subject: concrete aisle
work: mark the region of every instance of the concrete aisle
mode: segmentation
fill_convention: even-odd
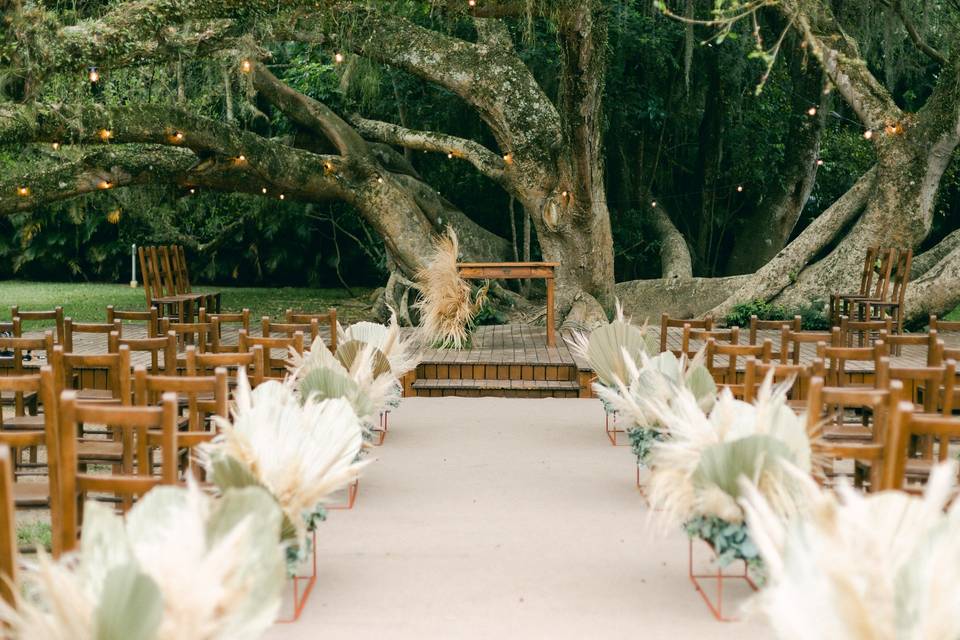
[[[716,623],[687,579],[687,542],[682,532],[659,533],[647,519],[647,511],[634,485],[629,447],[612,448],[603,434],[599,402],[582,400],[444,399],[407,399],[392,417],[390,434],[361,481],[358,503],[352,511],[336,511],[320,526],[318,541],[319,580],[302,618],[296,625],[276,625],[267,637],[273,640],[352,638],[611,638],[678,639],[769,638],[769,630],[760,622]]]

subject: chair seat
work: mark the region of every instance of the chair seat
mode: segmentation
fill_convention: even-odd
[[[854,424],[846,423],[842,425],[830,424],[824,430],[822,436],[825,440],[838,441],[843,441],[868,442],[873,440],[873,434],[871,429],[861,424]]]
[[[41,415],[11,416],[3,419],[2,430],[19,431],[41,431],[45,429],[45,416]]]
[[[49,484],[46,480],[41,482],[15,482],[13,486],[14,488],[14,501],[17,508],[44,508],[49,506],[49,494],[50,496]]]
[[[11,391],[0,391],[0,403],[5,404],[14,404],[16,394]],[[25,392],[22,394],[25,405],[32,406],[36,406],[38,396],[36,392]]]
[[[117,463],[122,462],[123,448],[123,444],[120,442],[105,440],[80,440],[77,445],[77,458],[83,462],[102,461],[109,463]]]
[[[82,389],[77,391],[77,400],[83,402],[101,402],[112,403],[119,402],[113,395],[112,391],[108,390],[92,389]]]

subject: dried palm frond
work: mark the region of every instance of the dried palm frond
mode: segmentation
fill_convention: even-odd
[[[348,401],[365,428],[369,428],[379,413],[386,407],[395,405],[398,384],[384,355],[373,345],[352,340],[339,347],[336,355],[331,354],[318,337],[311,346],[310,351],[302,356],[291,357],[288,363],[290,374],[286,383],[296,389],[302,401],[312,397],[316,400],[344,398]]]
[[[279,540],[282,514],[274,499],[262,489],[251,487],[226,493],[220,500],[213,500],[191,483],[188,488],[160,487],[150,492],[133,507],[124,520],[107,507],[92,501],[86,507],[80,551],[55,563],[44,555],[23,575],[24,593],[14,608],[0,606],[0,617],[10,628],[10,637],[37,640],[125,638],[131,640],[178,640],[182,638],[258,639],[273,622],[280,607],[285,574],[284,552]]]
[[[448,227],[446,234],[439,236],[434,243],[435,253],[416,275],[417,285],[420,295],[414,306],[420,313],[420,332],[423,337],[422,342],[440,348],[462,349],[469,344],[471,324],[486,300],[486,286],[475,297],[468,282],[461,277],[457,268],[459,245],[457,236],[452,227]]]
[[[795,414],[786,403],[786,386],[773,386],[769,375],[761,387],[754,405],[735,400],[729,390],[722,391],[708,416],[689,389],[681,387],[670,402],[644,400],[643,407],[670,433],[670,438],[653,446],[649,499],[667,524],[681,524],[698,517],[717,518],[730,523],[743,522],[743,513],[736,500],[739,496],[738,479],[747,476],[782,514],[795,511],[795,482],[785,474],[783,463],[789,462],[809,472],[811,453],[804,420]]]
[[[354,340],[373,345],[382,352],[389,362],[392,374],[398,379],[408,372],[413,370],[419,364],[420,356],[416,335],[412,333],[406,338],[401,337],[400,325],[397,320],[396,312],[391,308],[391,318],[388,326],[370,322],[361,322],[351,325],[342,334],[342,343]]]
[[[628,366],[624,356],[625,352],[635,363],[641,358],[641,354],[649,354],[656,351],[656,346],[646,326],[637,327],[624,317],[621,305],[617,300],[614,320],[593,330],[588,336],[581,332],[577,332],[567,339],[568,345],[575,355],[588,362],[602,384],[615,389],[619,381],[626,382],[630,379]]]
[[[954,640],[960,636],[960,501],[944,513],[956,475],[955,463],[934,467],[923,499],[897,491],[863,495],[843,483],[836,493],[821,489],[804,473],[796,469],[793,474],[805,493],[807,507],[800,516],[785,522],[759,491],[745,483],[742,501],[752,536],[768,568],[768,587],[757,597],[777,635],[781,640],[843,640],[848,639],[893,640]]]
[[[317,401],[313,396],[302,401],[291,385],[268,381],[251,390],[243,369],[239,372],[231,420],[216,419],[221,432],[212,443],[203,448],[202,458],[213,482],[222,489],[257,484],[266,488],[277,500],[286,518],[284,530],[295,532],[298,546],[303,546],[308,526],[305,519],[335,492],[352,483],[366,463],[357,460],[364,442],[360,422],[347,399]]]

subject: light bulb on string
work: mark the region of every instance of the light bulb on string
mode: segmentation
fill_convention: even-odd
[[[741,193],[744,191],[744,187],[741,185],[739,185],[736,187],[736,191],[740,193]]]
[[[656,208],[658,205],[657,201],[652,201],[651,203],[651,207],[654,208]]]
[[[506,164],[508,165],[512,165],[513,163],[513,158],[512,153],[506,153],[503,158]]]
[[[379,184],[383,184],[384,182],[383,178],[380,176],[377,177],[377,181]]]
[[[17,194],[21,197],[26,197],[30,195],[30,191],[29,187],[25,186],[20,186],[17,190]]]
[[[264,187],[262,190],[261,190],[263,194],[267,194],[268,190],[268,189]]]
[[[344,56],[342,53],[338,52],[334,54],[334,60],[336,64],[339,64],[344,62]]]
[[[246,162],[246,158],[245,155],[242,154],[237,157],[237,162],[240,163]]]
[[[468,6],[472,8],[476,6],[476,0],[468,0]]]
[[[823,166],[824,164],[824,160],[822,159],[817,159],[816,163],[818,167],[819,166]]]
[[[90,83],[97,83],[100,79],[100,75],[98,70],[96,66],[91,66],[88,70],[88,78]]]
[[[55,142],[52,143],[52,148],[54,151],[58,151],[60,148],[60,143],[55,141]]]
[[[185,136],[181,131],[175,131],[171,136],[171,141],[176,144],[183,143]]]
[[[252,69],[252,64],[250,60],[244,59],[241,63],[241,71],[244,73],[250,73]]]
[[[455,155],[451,152],[447,154],[448,159],[452,159],[454,156]]]
[[[873,130],[869,129],[868,129],[863,134],[864,138],[868,140],[872,139],[873,135]]]
[[[817,108],[815,107],[811,107],[807,110],[807,114],[812,117],[817,115]]]
[[[279,196],[280,201],[285,199],[285,195],[281,193]]]
[[[106,180],[101,180],[98,184],[98,188],[102,190],[106,190],[111,188],[113,186],[111,182]]]
[[[101,129],[99,133],[101,140],[105,142],[111,139],[113,135],[112,131],[109,129]]]

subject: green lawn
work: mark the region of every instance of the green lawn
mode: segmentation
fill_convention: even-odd
[[[8,281],[0,281],[0,320],[9,320],[9,307],[16,304],[23,310],[51,309],[58,305],[63,307],[65,315],[79,321],[104,322],[106,306],[111,304],[120,309],[146,309],[143,287],[133,289],[126,285],[90,283],[51,283]],[[351,298],[343,289],[323,289],[278,287],[274,288],[228,287],[196,287],[194,291],[217,290],[222,292],[223,311],[249,308],[255,320],[265,315],[279,317],[288,307],[310,311],[322,311],[332,306],[337,308],[341,322],[353,322],[367,318],[370,306],[370,289],[355,290],[359,297]]]

